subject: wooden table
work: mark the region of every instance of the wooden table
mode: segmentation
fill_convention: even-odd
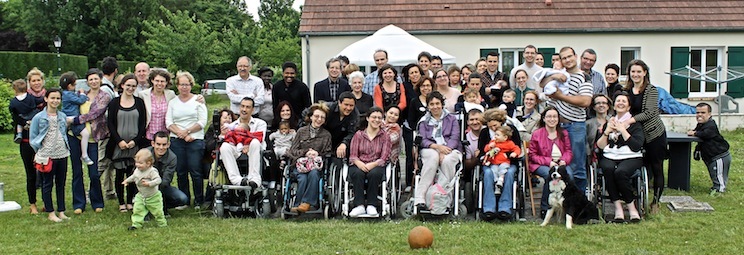
[[[668,182],[667,187],[685,191],[689,191],[690,187],[690,174],[691,152],[691,146],[692,142],[698,142],[702,141],[698,137],[692,136],[688,136],[687,134],[670,131],[667,131],[667,142],[669,151],[668,172]]]

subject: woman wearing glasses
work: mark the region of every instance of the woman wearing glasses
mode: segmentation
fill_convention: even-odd
[[[448,113],[455,113],[455,105],[460,94],[459,90],[450,86],[449,77],[447,72],[443,69],[439,69],[434,71],[435,85],[433,90],[440,92],[444,97],[444,109],[446,109]]]

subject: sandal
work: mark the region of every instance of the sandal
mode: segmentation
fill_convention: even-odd
[[[625,219],[623,218],[614,218],[612,222],[615,223],[626,223]]]
[[[28,207],[30,207],[30,214],[33,215],[38,215],[39,213],[37,206],[34,204],[32,204]]]
[[[131,204],[127,204],[126,207],[127,210],[133,210],[133,205]]]
[[[126,213],[128,211],[125,205],[120,205],[119,207],[119,211],[123,213]]]

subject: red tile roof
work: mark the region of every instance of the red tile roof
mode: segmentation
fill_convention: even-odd
[[[551,6],[547,6],[544,0],[494,0],[490,1],[466,0],[306,0],[303,9],[299,32],[302,35],[369,34],[389,24],[393,24],[413,34],[448,33],[514,33],[537,32],[595,32],[618,31],[744,31],[744,0],[609,0],[605,1],[589,0],[553,0]]]

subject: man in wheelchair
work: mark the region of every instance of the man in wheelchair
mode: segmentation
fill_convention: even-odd
[[[249,144],[244,145],[240,150],[236,145],[225,142],[220,147],[220,157],[228,176],[230,183],[234,185],[249,186],[255,191],[261,183],[261,171],[260,167],[262,158],[261,153],[263,139],[252,139]],[[251,133],[260,133],[262,137],[266,133],[267,127],[266,122],[260,119],[254,118],[252,116],[254,109],[254,103],[253,99],[249,97],[244,97],[240,103],[240,117],[234,122],[230,124],[233,127],[243,124],[247,124]],[[237,164],[237,160],[242,153],[248,155],[248,173],[246,177],[242,177]]]

